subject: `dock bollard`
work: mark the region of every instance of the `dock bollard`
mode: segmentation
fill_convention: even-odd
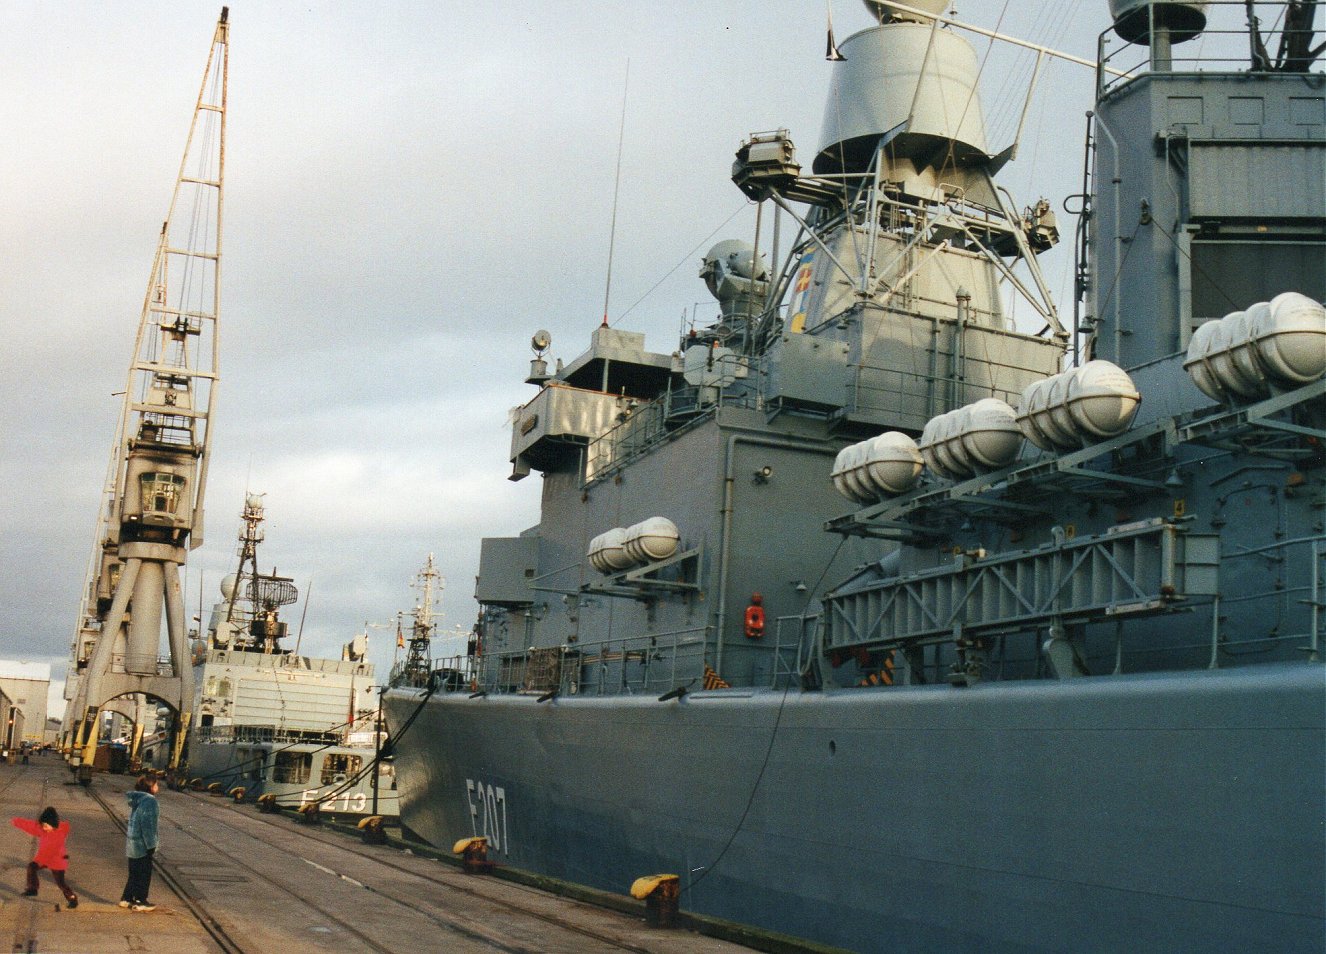
[[[296,815],[296,820],[302,824],[311,825],[316,825],[320,823],[320,805],[316,802],[313,802],[300,806]]]
[[[265,813],[275,813],[279,811],[279,807],[276,802],[276,795],[272,793],[261,795],[257,800],[257,806],[260,812]]]
[[[474,874],[484,874],[490,872],[494,866],[493,862],[487,859],[487,838],[482,836],[462,839],[456,842],[453,848],[453,853],[462,855],[462,866],[465,873]]]
[[[667,928],[675,928],[679,907],[679,876],[672,874],[659,874],[638,878],[632,885],[630,891],[632,896],[646,902],[646,922],[650,927]]]
[[[363,842],[367,844],[386,844],[387,838],[383,823],[383,818],[380,814],[366,817],[358,822],[357,827],[360,831]]]
[[[222,783],[220,782],[213,782],[207,785],[206,790],[209,795],[217,796],[221,796],[225,794]]]
[[[246,789],[241,786],[235,786],[226,794],[230,797],[237,803],[241,803],[245,800]]]

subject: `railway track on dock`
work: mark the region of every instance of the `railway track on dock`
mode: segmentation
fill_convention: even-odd
[[[247,954],[245,948],[239,944],[196,894],[183,885],[167,865],[158,862],[155,866],[158,877],[169,886],[205,931],[225,954]],[[88,787],[88,793],[106,813],[122,832],[127,828],[126,823],[95,787]]]
[[[270,936],[260,941],[235,920],[236,896],[258,897],[280,910],[278,929],[325,932],[309,949],[360,950],[390,954],[401,951],[498,952],[532,954],[630,951],[645,954],[679,950],[665,934],[657,942],[616,933],[601,908],[564,899],[550,900],[542,891],[509,882],[477,881],[458,871],[420,871],[429,861],[387,849],[357,848],[349,837],[292,825],[289,819],[256,814],[198,795],[185,795],[191,801],[190,813],[170,812],[171,797],[162,804],[163,856],[157,859],[156,871],[221,951],[231,954],[253,954],[274,949]],[[91,788],[89,793],[122,831],[125,823],[109,796]],[[259,920],[258,933],[275,929]],[[288,953],[298,948],[297,941],[280,949]]]
[[[658,949],[635,944],[624,938],[588,928],[569,919],[538,910],[533,906],[497,898],[466,883],[472,877],[456,872],[447,877],[433,876],[384,856],[381,851],[366,851],[352,846],[346,837],[305,829],[298,835],[335,848],[339,851],[455,894],[463,894],[482,904],[499,906],[510,912],[534,919],[582,938],[598,942],[612,950],[627,951],[637,954],[654,954]],[[454,917],[444,916],[419,904],[393,897],[392,902],[415,911],[440,925],[464,932],[478,930],[486,935],[486,929]],[[206,796],[193,796],[195,801],[204,806],[213,819],[234,828],[227,816],[234,816],[238,811],[228,805],[211,802]],[[497,937],[483,936],[482,940],[497,949],[517,954],[542,954],[542,949],[519,945]],[[289,818],[260,815],[241,815],[245,823],[258,823],[289,831]],[[509,891],[537,897],[537,890],[509,883]],[[590,906],[574,902],[578,910],[591,910]],[[366,890],[375,890],[365,883]]]

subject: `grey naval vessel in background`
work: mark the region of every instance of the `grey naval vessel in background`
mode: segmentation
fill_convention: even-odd
[[[348,816],[396,816],[398,801],[393,762],[377,759],[376,706],[364,706],[374,684],[374,665],[367,660],[367,635],[358,635],[343,647],[340,659],[301,655],[281,645],[289,635],[288,624],[280,619],[280,608],[296,603],[299,593],[292,579],[259,570],[257,550],[265,535],[263,495],[247,494],[242,514],[237,571],[221,580],[221,600],[214,605],[205,634],[193,647],[195,700],[187,750],[187,778],[251,801],[272,795],[278,807],[300,809],[316,804],[323,813]]]
[[[646,351],[642,335],[601,326],[581,356],[549,374],[541,332],[529,380],[539,392],[513,416],[513,478],[543,473],[541,522],[516,537],[483,540],[476,594],[482,608],[472,651],[388,692],[404,824],[438,845],[479,834],[496,862],[623,893],[640,875],[677,874],[682,908],[860,951],[1321,951],[1326,943],[1326,680],[1321,655],[1326,566],[1326,89],[1314,3],[1111,3],[1112,26],[1100,36],[1094,108],[1088,118],[1072,318],[1050,299],[1036,257],[1060,239],[1049,202],[1018,208],[994,178],[1012,153],[987,141],[977,89],[981,55],[941,0],[866,4],[876,23],[830,48],[833,76],[818,149],[804,169],[785,130],[749,136],[736,154],[734,183],[797,234],[715,245],[701,271],[720,313],[667,354]]]

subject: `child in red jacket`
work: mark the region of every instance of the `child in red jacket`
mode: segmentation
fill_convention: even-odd
[[[64,845],[70,830],[69,822],[61,822],[55,808],[47,806],[35,822],[29,819],[16,817],[10,820],[13,826],[38,839],[38,846],[34,857],[27,867],[25,896],[35,896],[38,891],[38,870],[43,867],[50,869],[54,881],[65,897],[69,908],[77,908],[78,897],[65,881],[65,872],[68,867],[68,856]]]

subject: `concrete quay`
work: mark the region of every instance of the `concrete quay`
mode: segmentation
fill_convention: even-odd
[[[750,950],[748,946],[682,928],[662,929],[645,925],[643,903],[617,897],[611,908],[544,891],[508,877],[466,874],[452,861],[405,849],[402,844],[368,845],[354,834],[328,827],[296,824],[290,815],[263,815],[254,807],[199,793],[161,790],[160,846],[150,893],[156,911],[134,912],[117,906],[126,875],[123,828],[131,777],[99,774],[84,788],[57,755],[34,756],[29,765],[0,766],[0,808],[6,815],[0,845],[0,928],[15,954],[129,952],[291,954],[302,952],[511,952],[515,954],[629,951],[663,954],[704,954]],[[49,804],[70,822],[68,883],[79,895],[78,907],[70,909],[44,870],[37,898],[22,897],[24,870],[35,849],[35,840],[7,824],[10,816],[36,817]],[[759,949],[791,951],[793,946],[758,942]]]

